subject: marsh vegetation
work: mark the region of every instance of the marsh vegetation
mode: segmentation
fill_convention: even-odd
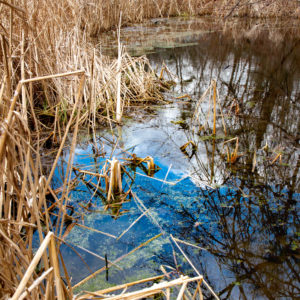
[[[155,295],[195,297],[248,298],[262,297],[272,299],[280,297],[299,298],[299,77],[299,1],[197,1],[162,0],[144,1],[14,1],[0,1],[0,115],[1,125],[0,148],[0,298],[25,299],[90,299],[119,290],[110,286],[119,284],[128,299]],[[240,20],[231,17],[290,17],[269,22],[260,19]],[[159,286],[131,294],[131,280],[142,289],[160,281]],[[146,28],[135,25],[150,19]],[[207,15],[211,17],[189,19],[185,17]],[[181,273],[195,278],[179,277]],[[185,18],[164,19],[180,16]],[[113,35],[106,32],[113,29]]]

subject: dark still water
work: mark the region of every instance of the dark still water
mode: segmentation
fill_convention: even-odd
[[[169,273],[196,276],[195,272],[172,241],[170,235],[184,242],[179,245],[221,299],[295,299],[300,297],[300,244],[299,211],[300,189],[299,183],[300,95],[300,44],[299,23],[282,23],[261,24],[252,19],[253,24],[233,22],[221,25],[206,19],[184,21],[177,19],[160,23],[153,22],[147,27],[132,27],[123,31],[124,40],[133,35],[138,36],[133,46],[127,41],[132,49],[145,50],[153,66],[160,68],[164,65],[170,70],[177,85],[165,95],[172,103],[158,107],[149,106],[137,108],[121,128],[115,128],[113,133],[104,130],[97,133],[96,139],[83,137],[77,147],[74,162],[75,168],[101,174],[107,160],[113,156],[119,159],[122,165],[123,191],[128,192],[107,203],[104,179],[74,170],[74,177],[77,176],[77,185],[70,194],[70,204],[74,209],[72,216],[89,229],[74,226],[65,240],[79,253],[80,257],[69,247],[63,247],[63,255],[74,284],[105,265],[104,257],[115,264],[80,286],[77,290],[95,290],[160,274],[162,267]],[[213,89],[199,100],[210,85],[212,80],[216,80],[216,90],[219,100],[216,113],[216,134],[213,136]],[[133,164],[132,153],[141,159],[151,155],[159,171],[149,173],[149,160]],[[64,169],[64,164],[57,172],[57,187],[61,184],[60,177]],[[205,298],[209,299],[212,295],[204,289]],[[186,148],[181,147],[192,140]]]

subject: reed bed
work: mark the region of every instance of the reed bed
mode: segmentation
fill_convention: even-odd
[[[30,129],[40,130],[46,128],[54,130],[53,137],[60,136],[57,132],[61,126],[66,124],[75,103],[76,92],[79,82],[78,78],[53,77],[46,81],[30,81],[31,78],[41,77],[56,74],[63,74],[72,72],[79,69],[85,71],[86,76],[82,96],[83,100],[81,109],[75,113],[80,113],[80,123],[94,127],[99,123],[110,122],[121,122],[122,111],[133,102],[137,103],[154,102],[163,100],[162,91],[168,87],[156,76],[145,57],[135,58],[130,57],[119,42],[119,54],[117,59],[102,56],[99,41],[92,39],[94,25],[91,24],[96,18],[88,12],[96,13],[101,7],[97,20],[106,28],[101,22],[102,18],[102,9],[111,15],[116,15],[103,3],[95,2],[96,8],[82,2],[73,2],[59,1],[54,4],[50,4],[46,1],[15,1],[11,3],[1,0],[0,5],[1,18],[0,23],[0,74],[1,96],[5,101],[9,101],[20,80],[28,80],[28,85],[22,85],[20,100],[22,118],[29,125]],[[115,24],[121,24],[120,11]]]
[[[67,283],[62,282],[60,265],[65,268],[60,253],[58,236],[61,236],[66,210],[68,191],[70,187],[69,174],[66,175],[59,199],[51,188],[51,180],[69,131],[72,125],[74,129],[69,166],[72,164],[71,160],[74,149],[79,122],[79,113],[75,117],[75,113],[82,105],[82,95],[85,76],[84,70],[65,74],[59,74],[23,80],[19,82],[11,100],[6,102],[2,92],[0,99],[2,112],[1,117],[0,158],[1,173],[0,171],[0,241],[0,299],[37,299],[41,298],[50,299],[66,299],[72,297],[72,291],[66,269],[63,273]],[[30,129],[23,117],[23,105],[16,100],[22,97],[22,90],[25,85],[69,76],[80,77],[74,101],[74,106],[65,129],[57,155],[52,167],[50,174],[43,174],[43,166],[41,162],[41,144],[39,131],[33,142]],[[47,195],[51,194],[55,198],[55,205],[59,210],[59,220],[55,228],[50,216],[51,208]]]
[[[84,68],[86,72],[86,83],[84,87],[81,123],[88,124],[94,126],[96,122],[104,122],[110,120],[120,122],[123,109],[133,101],[151,101],[163,99],[160,92],[165,87],[155,75],[145,57],[133,59],[129,57],[120,44],[118,59],[110,59],[101,55],[101,33],[119,26],[142,21],[149,18],[185,15],[203,15],[207,14],[224,17],[249,15],[257,17],[276,16],[300,16],[299,1],[266,0],[253,3],[248,0],[226,0],[212,1],[204,0],[200,1],[164,0],[139,1],[125,0],[106,1],[102,0],[82,1],[67,1],[59,0],[54,3],[46,1],[28,0],[24,1],[0,1],[0,12],[1,16],[0,25],[1,44],[0,51],[0,77],[3,96],[6,102],[11,96],[19,81],[45,75],[65,73]],[[53,128],[58,121],[66,122],[74,103],[76,87],[78,83],[77,79],[71,80],[54,79],[46,83],[42,82],[22,87],[22,116],[33,127],[32,122],[36,126],[41,122],[46,126]]]

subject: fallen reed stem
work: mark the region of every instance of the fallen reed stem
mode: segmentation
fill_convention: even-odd
[[[125,254],[114,261],[112,262],[115,264],[119,262],[125,258],[126,257],[130,255],[142,247],[146,246],[147,245],[154,240],[158,238],[163,234],[161,233],[151,238],[145,242],[141,244],[137,247],[132,250],[126,254]],[[89,280],[102,272],[106,269],[106,267],[102,267],[89,276],[79,282],[73,286],[73,289],[81,285]]]
[[[49,232],[43,241],[37,252],[34,257],[27,269],[27,270],[22,279],[19,285],[11,299],[11,300],[15,300],[19,299],[20,296],[25,288],[27,283],[31,277],[37,265],[49,244],[53,236],[53,232]]]
[[[178,244],[172,235],[170,235],[170,236],[172,240],[180,251],[185,258],[196,273],[197,274],[203,278],[203,277],[202,276],[187,256],[182,249]],[[216,299],[219,300],[219,298],[215,293],[213,290],[204,279],[203,280],[203,282],[207,288]]]

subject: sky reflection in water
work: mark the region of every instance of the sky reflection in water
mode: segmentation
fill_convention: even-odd
[[[118,263],[118,267],[110,267],[107,283],[105,272],[83,285],[84,289],[99,289],[108,285],[124,283],[160,273],[160,265],[166,265],[192,276],[196,275],[169,239],[169,234],[206,249],[202,250],[188,246],[182,246],[195,265],[222,299],[261,299],[295,298],[300,296],[299,273],[300,246],[299,213],[299,148],[300,116],[299,112],[300,80],[300,43],[293,26],[282,28],[279,23],[266,26],[255,24],[234,24],[221,31],[218,25],[199,19],[197,23],[198,29],[189,24],[196,34],[190,33],[173,38],[181,46],[168,49],[156,47],[156,52],[148,55],[152,64],[160,66],[164,62],[177,77],[177,85],[169,95],[170,99],[189,92],[194,101],[179,100],[160,108],[144,108],[134,112],[135,118],[126,122],[123,127],[115,130],[115,135],[119,137],[119,146],[114,155],[120,158],[129,157],[119,149],[126,149],[140,157],[152,156],[156,164],[161,168],[153,177],[173,182],[182,179],[175,186],[136,174],[143,173],[142,169],[126,169],[133,178],[132,189],[148,210],[150,217],[144,216],[119,240],[77,227],[73,228],[67,239],[72,245],[83,247],[103,257],[106,253],[109,261],[113,261],[163,231],[163,235]],[[142,214],[140,204],[135,198],[115,208],[104,211],[103,199],[93,195],[93,187],[81,183],[71,194],[70,204],[75,207],[74,217],[84,213],[84,225],[118,236]],[[217,139],[211,139],[211,130],[193,131],[190,123],[196,101],[209,85],[212,79],[216,80],[229,137],[238,137],[240,158],[233,166],[226,162],[225,136],[220,119],[217,124]],[[75,163],[82,166],[95,173],[104,162],[103,158],[96,157],[90,140],[83,140],[77,146]],[[80,259],[68,248],[63,248],[64,258],[75,283],[90,273]],[[104,262],[80,249],[76,249],[94,271],[104,266]],[[103,146],[108,156],[112,147],[107,140],[109,133],[102,131],[97,138],[98,147]],[[189,140],[193,140],[197,146],[197,152],[187,157],[179,148]],[[124,184],[131,181],[130,176],[124,175]],[[185,47],[181,47],[184,42],[198,43]],[[281,158],[272,163],[277,154],[282,154]],[[57,187],[59,183],[59,170],[57,170]],[[203,112],[210,108],[203,104]],[[205,118],[202,114],[199,122],[204,122]],[[254,154],[257,161],[253,169]],[[84,208],[89,200],[91,205]],[[176,251],[176,261],[172,254]],[[148,29],[139,29],[144,33]]]

